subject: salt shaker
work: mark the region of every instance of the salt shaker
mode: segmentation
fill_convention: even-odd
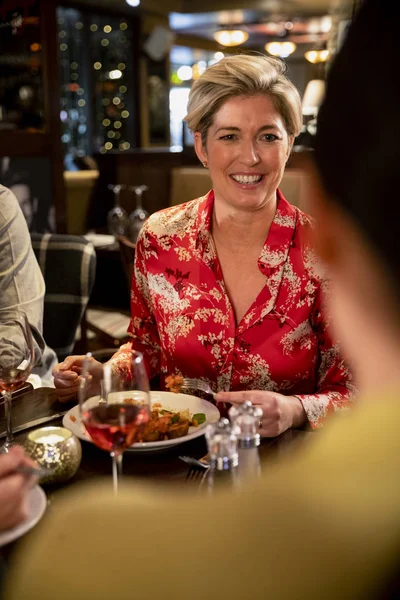
[[[207,478],[208,484],[208,489],[211,493],[217,488],[224,486],[237,486],[238,450],[238,433],[237,428],[230,423],[227,418],[221,418],[218,422],[208,425],[206,429],[205,433],[210,459],[210,470]]]
[[[229,417],[238,432],[238,457],[239,461],[238,476],[240,484],[248,477],[256,477],[261,474],[261,470],[259,454],[260,437],[259,430],[260,420],[263,414],[261,407],[254,406],[249,400],[237,406],[233,405],[229,410]]]

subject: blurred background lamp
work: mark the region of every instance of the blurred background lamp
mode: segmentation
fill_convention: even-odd
[[[296,49],[296,44],[292,42],[284,41],[285,42],[278,41],[270,42],[265,45],[265,49],[270,55],[277,56],[281,58],[285,58],[292,54]]]
[[[321,63],[326,61],[329,55],[329,51],[325,49],[326,50],[312,50],[305,52],[305,58],[310,62],[314,64]]]
[[[136,7],[140,5],[140,0],[126,0],[126,2],[129,6]]]
[[[186,65],[180,66],[177,71],[177,74],[179,78],[183,81],[187,81],[192,79],[192,76],[193,72],[192,67]]]
[[[225,29],[214,32],[214,39],[220,44],[227,47],[231,47],[239,45],[243,43],[247,40],[249,36],[247,32],[243,30],[237,29],[231,29],[233,30]]]
[[[314,79],[309,81],[306,87],[303,98],[302,103],[302,109],[303,115],[310,116],[315,116],[318,112],[319,108],[322,103],[325,93],[325,81],[323,80]]]

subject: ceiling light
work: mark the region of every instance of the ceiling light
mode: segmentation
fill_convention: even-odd
[[[281,58],[286,58],[294,52],[296,48],[296,44],[292,42],[287,42],[289,41],[283,42],[276,41],[274,42],[270,42],[265,45],[265,49],[270,55],[277,56]]]
[[[326,50],[313,50],[305,52],[305,58],[310,62],[314,64],[319,63],[325,62],[327,59],[329,55],[329,51],[325,49]]]
[[[140,0],[126,0],[126,2],[129,6],[136,7],[140,5]]]
[[[242,30],[238,29],[233,29],[231,30],[225,29],[214,32],[214,39],[220,44],[228,47],[237,46],[245,42],[249,37],[248,33]]]

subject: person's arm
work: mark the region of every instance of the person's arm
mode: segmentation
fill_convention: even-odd
[[[132,335],[132,340],[127,345],[123,345],[110,361],[114,368],[119,368],[123,369],[125,350],[128,347],[143,353],[145,363],[148,376],[150,380],[155,376],[159,374],[160,362],[160,340],[151,300],[147,275],[146,254],[149,250],[150,243],[146,236],[146,231],[145,226],[139,236],[136,247],[135,255],[134,274],[132,282],[131,295],[131,319],[128,331]]]
[[[338,343],[331,338],[328,327],[329,321],[323,306],[323,294],[328,292],[327,283],[323,282],[324,288],[320,288],[314,304],[311,320],[312,326],[317,335],[319,350],[319,359],[317,388],[315,394],[299,394],[294,396],[301,401],[309,423],[314,428],[321,427],[328,414],[347,408],[354,399],[356,391],[351,372],[341,353]]]
[[[26,313],[32,332],[35,355],[35,364],[40,362],[46,347],[42,334],[43,322],[43,311],[45,288],[44,280],[32,248],[30,236],[26,222],[15,195],[8,189],[0,185],[0,309],[18,309]]]
[[[23,466],[34,466],[35,463],[24,455],[23,447],[17,446],[7,453],[0,455],[0,531],[13,527],[27,518],[29,509],[27,495],[32,486],[37,482],[37,478],[18,473],[17,468]]]
[[[123,377],[127,357],[131,356],[127,350],[133,349],[142,352],[149,380],[159,373],[160,342],[156,323],[152,309],[146,273],[145,254],[143,246],[147,243],[143,241],[144,236],[142,232],[138,239],[135,256],[135,265],[131,293],[131,320],[128,330],[132,336],[132,340],[121,346],[108,362],[111,364],[113,370],[120,371]],[[58,399],[63,403],[74,399],[78,391],[81,379],[80,375],[85,356],[69,356],[53,369],[54,383]]]

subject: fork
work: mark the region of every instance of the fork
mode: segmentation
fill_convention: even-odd
[[[206,470],[210,467],[209,460],[209,456],[207,453],[207,455],[201,458],[202,459],[198,459],[188,456],[179,456],[179,459],[188,464],[190,468],[191,467],[200,471]]]
[[[197,466],[194,464],[190,466],[186,476],[186,481],[189,482],[194,482],[200,486],[203,482],[208,473],[208,468],[202,465],[201,467]]]
[[[193,481],[197,482],[202,483],[208,472],[209,468],[208,455],[206,455],[199,460],[189,456],[179,456],[179,460],[180,459],[190,466],[186,476],[186,481]]]
[[[215,397],[215,392],[211,388],[209,384],[197,378],[184,378],[182,384],[182,389],[193,390],[199,390],[207,394],[212,396],[213,400]]]

